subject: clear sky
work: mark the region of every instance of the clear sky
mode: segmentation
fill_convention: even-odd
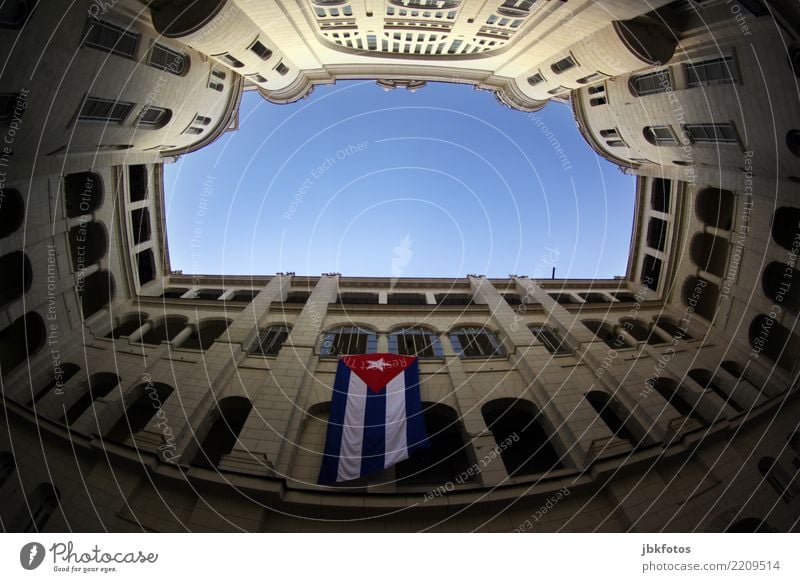
[[[461,85],[432,83],[414,93],[401,89],[386,92],[372,81],[353,81],[318,87],[309,98],[291,105],[273,105],[251,91],[242,98],[239,131],[226,133],[213,144],[165,166],[167,229],[172,268],[188,274],[262,275],[288,270],[304,276],[336,271],[345,276],[462,276],[471,273],[503,278],[509,274],[549,277],[553,265],[558,278],[604,278],[625,274],[633,215],[635,180],[595,154],[580,135],[568,106],[552,102],[534,115],[503,107],[491,93]]]

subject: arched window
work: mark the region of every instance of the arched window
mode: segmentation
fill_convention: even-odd
[[[800,231],[800,209],[792,207],[779,207],[774,214],[771,232],[772,236],[776,243],[785,249],[791,251],[796,237]]]
[[[15,531],[30,533],[36,532],[37,533],[41,532],[59,505],[61,495],[57,488],[53,487],[51,483],[41,483],[35,487],[28,497],[26,507],[22,508],[22,513],[17,519],[18,526]]]
[[[64,179],[64,197],[66,208],[66,214],[69,219],[92,213],[101,207],[104,198],[102,180],[99,175],[91,172],[68,174]]]
[[[119,385],[120,380],[118,376],[112,373],[96,373],[89,377],[83,386],[83,393],[80,397],[66,412],[62,419],[63,424],[71,425],[90,408],[95,400],[107,396],[113,389]]]
[[[106,254],[108,249],[108,239],[105,227],[100,223],[92,221],[92,222],[83,223],[70,229],[68,236],[73,270],[78,271],[83,270],[94,264],[99,262]]]
[[[696,407],[689,403],[683,396],[683,389],[673,379],[661,377],[648,380],[647,384],[654,389],[678,412],[685,417],[692,418],[703,424],[707,424],[700,414]]]
[[[692,337],[685,328],[679,326],[676,322],[669,318],[660,315],[656,320],[656,325],[674,338],[680,340],[689,340],[693,339]]]
[[[396,476],[400,485],[423,484],[443,484],[452,481],[470,467],[466,450],[467,444],[465,432],[456,412],[450,407],[443,404],[423,403],[423,413],[430,444],[428,448],[417,449],[410,458],[395,465]]]
[[[26,403],[26,407],[38,402],[57,386],[62,386],[80,371],[80,367],[72,363],[64,363],[52,371],[50,381],[34,394],[32,392],[32,398]]]
[[[537,325],[529,325],[528,327],[531,332],[536,338],[551,354],[558,355],[570,354],[573,353],[573,349],[555,329],[549,326]]]
[[[389,335],[389,352],[403,355],[414,356],[421,358],[430,358],[443,357],[444,353],[438,336],[435,332],[429,329],[421,327],[412,327],[398,330]]]
[[[11,453],[4,451],[0,453],[0,490],[13,473],[16,468],[15,459]]]
[[[797,359],[800,354],[800,338],[771,317],[764,315],[760,315],[753,319],[749,329],[749,339],[751,346],[756,353],[762,353],[771,360],[786,370],[792,370]]]
[[[693,263],[702,269],[719,277],[724,277],[726,273],[728,256],[728,243],[725,239],[706,233],[698,233],[693,238],[691,243],[690,252]]]
[[[794,475],[792,475],[778,463],[776,459],[772,457],[762,457],[758,463],[758,470],[764,478],[772,487],[785,503],[790,503],[798,492],[799,487],[797,481],[798,469],[795,468]]]
[[[0,189],[0,239],[9,236],[18,230],[24,221],[24,201],[19,191],[13,188]]]
[[[709,321],[713,320],[715,314],[719,296],[719,287],[715,284],[698,277],[691,276],[686,279],[683,288],[682,293],[684,304],[693,308],[694,312]]]
[[[6,376],[19,365],[33,357],[44,345],[46,338],[46,330],[44,322],[39,314],[35,312],[28,312],[0,331],[0,375]]]
[[[156,324],[146,333],[141,338],[142,343],[154,345],[160,345],[163,341],[171,342],[187,325],[187,318],[180,316],[167,316]]]
[[[281,348],[290,334],[291,328],[286,325],[274,325],[269,327],[259,330],[258,336],[251,347],[248,351],[253,354],[259,354],[265,356],[277,356]]]
[[[649,328],[645,323],[638,319],[631,319],[628,318],[621,320],[622,328],[632,337],[638,342],[646,342],[651,345],[656,344],[663,343],[663,340]]]
[[[590,391],[585,396],[586,399],[599,415],[601,419],[607,426],[611,433],[618,437],[626,440],[635,448],[639,446],[639,440],[627,426],[630,422],[631,414],[625,410],[618,400],[605,392],[597,391]]]
[[[148,313],[138,312],[128,314],[118,319],[118,324],[104,337],[108,338],[117,339],[130,336],[134,332],[144,325],[148,317]]]
[[[239,396],[232,396],[219,400],[218,407],[208,413],[213,419],[196,455],[192,461],[192,465],[213,469],[218,466],[223,456],[231,453],[239,437],[241,431],[252,409],[252,404],[249,399]]]
[[[213,319],[200,322],[194,329],[192,333],[187,340],[180,345],[181,348],[206,350],[225,332],[230,324],[230,321],[223,319]]]
[[[35,3],[31,0],[6,0],[0,4],[0,29],[7,29],[18,30],[25,24],[31,13]]]
[[[113,300],[115,293],[115,287],[113,275],[108,271],[97,271],[84,278],[81,286],[79,283],[78,290],[81,300],[81,304],[84,320],[98,312],[105,307]]]
[[[320,355],[325,356],[332,356],[362,354],[375,353],[377,350],[377,335],[373,332],[369,330],[354,326],[343,326],[331,330],[324,334],[320,350]]]
[[[138,386],[131,392],[131,402],[120,418],[106,435],[106,439],[117,442],[122,442],[146,428],[149,423],[173,392],[173,388],[167,384],[149,382]]]
[[[492,433],[499,449],[509,476],[543,473],[562,468],[561,458],[552,443],[552,438],[540,421],[540,415],[535,406],[527,401],[510,398],[500,398],[489,402],[482,407],[482,415],[487,426]]]
[[[735,410],[739,413],[744,409],[736,403],[716,382],[713,373],[705,369],[693,369],[688,372],[688,376],[702,387],[705,389],[712,391]]]
[[[778,303],[786,309],[797,314],[800,310],[800,271],[784,263],[773,261],[767,265],[762,274],[762,288],[766,296],[774,302]]]
[[[0,282],[0,308],[19,298],[30,289],[32,281],[32,270],[30,261],[25,253],[21,251],[15,251],[0,257],[0,273],[2,273],[2,279]]]
[[[698,218],[707,225],[726,230],[730,230],[732,226],[734,206],[734,196],[730,191],[713,188],[705,188],[698,193],[696,199],[696,210]]]
[[[461,358],[474,358],[505,357],[505,351],[495,333],[484,328],[476,328],[466,327],[451,331],[450,338],[453,348]]]
[[[609,347],[613,349],[619,349],[629,347],[622,336],[616,333],[611,325],[605,322],[589,320],[591,321],[583,321],[584,326],[594,333],[596,337],[604,342]]]

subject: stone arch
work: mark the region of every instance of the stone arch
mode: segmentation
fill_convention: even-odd
[[[227,319],[214,318],[198,322],[188,339],[179,346],[183,348],[206,350],[225,332],[230,325],[231,321]]]
[[[81,301],[83,320],[87,319],[107,306],[113,299],[115,295],[115,284],[113,275],[108,271],[96,271],[83,279],[82,284],[79,283],[78,290]]]
[[[692,418],[703,424],[707,423],[698,410],[697,406],[690,404],[684,396],[685,389],[674,380],[670,378],[661,377],[648,380],[647,384],[658,392],[670,406],[683,416],[688,418]]]
[[[98,174],[91,172],[81,172],[67,175],[64,179],[64,198],[67,218],[74,218],[93,213],[102,206],[104,197],[104,190],[102,178]]]
[[[735,199],[732,191],[715,188],[704,188],[697,193],[695,207],[698,218],[707,225],[724,230],[731,230],[733,222],[733,214],[735,203]]]
[[[42,318],[37,312],[28,312],[0,331],[0,374],[4,377],[13,371],[17,366],[30,359],[44,346],[46,339],[46,327]]]
[[[158,345],[165,341],[170,342],[188,325],[188,320],[185,316],[172,315],[166,316],[154,324],[151,329],[142,336],[141,341],[143,343],[154,345]]]
[[[105,438],[111,441],[124,442],[128,437],[132,437],[145,428],[162,407],[174,390],[169,384],[155,382],[146,382],[135,387],[128,398],[129,404],[122,412],[119,419],[106,434]]]
[[[26,405],[30,406],[40,401],[56,387],[64,384],[73,377],[80,371],[80,366],[72,363],[64,363],[59,367],[51,372],[49,381],[40,389],[32,394]]]
[[[50,483],[39,483],[31,492],[27,497],[25,506],[15,519],[15,526],[12,531],[31,533],[37,533],[42,531],[60,504],[61,496],[60,491]]]
[[[73,271],[80,271],[100,261],[106,254],[108,250],[108,235],[105,227],[101,222],[92,221],[72,227],[68,234],[69,244]]]
[[[63,423],[71,426],[85,412],[91,408],[97,399],[105,397],[115,388],[119,385],[120,379],[116,374],[105,372],[92,374],[82,386],[83,392],[78,399],[66,412],[62,418]]]
[[[143,312],[133,312],[117,318],[117,323],[113,329],[105,336],[106,338],[117,339],[130,336],[134,332],[144,325],[148,318],[148,314]]]
[[[773,240],[780,246],[785,249],[791,251],[796,237],[800,231],[800,209],[793,207],[779,207],[774,213],[771,231]]]
[[[253,407],[251,402],[248,398],[241,396],[230,396],[221,399],[213,409],[208,412],[205,423],[208,427],[191,464],[197,466],[213,469],[217,468],[224,455],[230,454],[237,442],[242,429]]]
[[[24,252],[20,251],[15,251],[0,257],[0,273],[2,273],[2,278],[0,281],[0,308],[16,300],[29,291],[32,281],[32,269],[30,260]]]
[[[690,255],[693,263],[701,269],[719,277],[724,277],[726,273],[728,257],[729,244],[725,239],[706,233],[697,233],[692,239],[690,247]]]
[[[719,287],[715,284],[695,276],[688,276],[684,284],[682,290],[682,296],[684,304],[693,308],[694,312],[710,322],[714,317],[719,297]]]
[[[704,389],[711,390],[728,405],[732,407],[737,412],[742,412],[743,408],[724,390],[720,386],[717,380],[712,372],[706,369],[695,368],[689,371],[687,375]]]

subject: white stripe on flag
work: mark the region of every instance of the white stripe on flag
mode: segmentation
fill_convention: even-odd
[[[386,386],[386,426],[385,449],[384,467],[388,467],[398,462],[408,458],[407,439],[407,428],[405,372],[400,372]]]
[[[351,369],[347,395],[347,400],[342,437],[337,475],[337,481],[345,481],[360,477],[364,427],[365,421],[366,397],[368,388],[364,381],[360,379]]]

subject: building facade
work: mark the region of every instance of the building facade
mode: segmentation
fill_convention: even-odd
[[[800,131],[798,9],[789,2],[728,1],[384,0],[166,0],[75,3],[66,11],[18,0],[0,8],[0,83],[0,266],[0,363],[4,411],[0,426],[0,525],[14,531],[795,531],[800,513],[800,404],[797,400],[800,220]],[[179,274],[170,269],[165,223],[163,164],[206,145],[236,126],[242,91],[256,91],[274,104],[301,100],[317,84],[372,78],[386,87],[415,89],[430,81],[463,83],[494,92],[502,104],[533,113],[551,100],[569,103],[588,145],[638,178],[627,275],[613,280],[550,280],[556,256],[531,257],[530,272],[497,280],[476,274],[463,279],[363,278],[333,274],[230,277]],[[432,448],[380,474],[331,488],[316,485],[338,355],[370,351],[419,355],[424,413]]]

